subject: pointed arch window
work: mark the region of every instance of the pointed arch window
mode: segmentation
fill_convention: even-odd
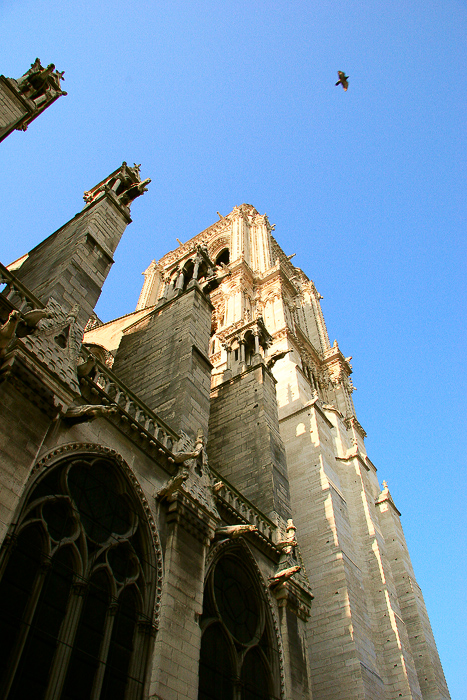
[[[137,700],[142,697],[146,664],[151,640],[152,618],[157,572],[153,546],[141,504],[114,460],[92,455],[65,460],[37,479],[25,503],[14,532],[2,554],[0,573],[0,641],[9,652],[0,655],[0,696],[5,700],[21,700],[26,697],[45,700]]]
[[[279,654],[269,610],[255,576],[245,564],[245,556],[239,550],[224,555],[217,560],[207,577],[201,625],[203,631],[201,646],[198,700],[278,700],[280,696],[278,678]]]

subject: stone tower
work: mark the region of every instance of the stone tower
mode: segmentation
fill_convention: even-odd
[[[416,582],[397,510],[385,481],[381,491],[352,402],[351,362],[329,341],[315,286],[277,245],[267,218],[245,204],[149,266],[136,311],[103,324],[93,311],[130,215],[130,204],[147,189],[137,167],[125,163],[84,195],[85,206],[75,217],[9,267],[0,266],[0,644],[0,696],[6,700],[40,697],[49,700],[293,700],[448,700],[449,696],[420,589]],[[24,126],[58,96],[60,75],[36,62],[20,81],[0,80],[0,137]]]
[[[309,654],[314,698],[390,700],[397,697],[446,700],[449,695],[420,589],[416,581],[400,523],[400,515],[384,482],[382,490],[364,445],[365,431],[358,421],[352,399],[351,358],[343,355],[336,340],[331,345],[320,305],[321,297],[311,280],[285,255],[273,236],[267,217],[259,214],[252,206],[244,204],[148,268],[137,310],[150,306],[195,278],[208,290],[215,269],[223,276],[219,285],[209,293],[213,307],[209,356],[213,366],[208,447],[210,464],[278,524],[292,514],[302,554],[315,598],[308,627]],[[202,268],[192,258],[196,250],[207,252],[215,268]]]

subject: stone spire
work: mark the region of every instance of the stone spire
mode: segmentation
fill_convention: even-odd
[[[67,313],[75,303],[80,306],[78,323],[84,327],[89,318],[100,295],[103,284],[113,263],[113,255],[126,227],[131,221],[129,208],[132,201],[145,192],[150,179],[140,181],[139,166],[130,167],[124,162],[117,170],[84,194],[85,206],[77,215],[22,258],[9,266],[19,280],[24,284],[45,304],[52,296]]]

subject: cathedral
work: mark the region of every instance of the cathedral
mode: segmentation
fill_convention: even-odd
[[[267,217],[243,203],[157,261],[149,259],[137,308],[105,324],[93,313],[117,246],[151,180],[141,178],[139,166],[123,164],[84,194],[84,207],[73,218],[14,263],[0,266],[0,486],[0,698],[7,700],[323,700],[446,700],[450,698],[423,598],[412,567],[396,504],[365,450],[365,430],[358,421],[352,399],[351,360],[329,338],[320,305],[321,296],[308,276],[283,252]],[[62,95],[60,71],[36,61],[21,79],[0,77],[0,140],[31,122]]]

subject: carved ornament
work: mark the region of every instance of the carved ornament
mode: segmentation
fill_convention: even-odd
[[[111,194],[119,204],[128,207],[132,201],[147,191],[146,185],[151,182],[151,178],[141,181],[139,172],[141,167],[135,163],[133,167],[129,167],[126,162],[122,162],[122,166],[89,191],[85,192],[83,197],[87,206],[99,199],[105,194]]]

